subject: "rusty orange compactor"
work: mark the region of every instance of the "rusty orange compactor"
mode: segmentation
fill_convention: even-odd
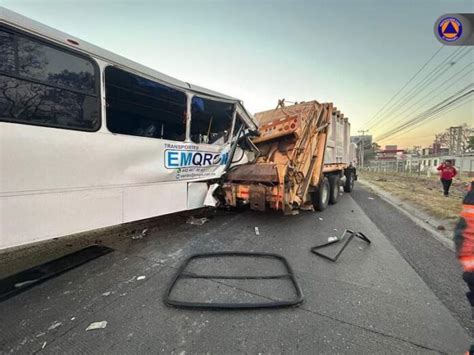
[[[232,167],[225,177],[225,181],[222,186],[226,205],[235,206],[250,204],[251,209],[263,211],[268,208],[281,210],[287,214],[304,205],[312,204],[316,210],[324,210],[328,204],[337,203],[341,185],[346,192],[351,192],[356,175],[350,156],[350,136],[348,119],[334,108],[333,104],[314,101],[285,106],[283,100],[276,109],[257,113],[255,117],[259,124],[260,135],[252,141],[259,151],[254,162]]]

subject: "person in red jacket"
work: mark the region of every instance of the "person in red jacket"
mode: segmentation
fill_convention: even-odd
[[[449,193],[449,190],[452,183],[452,179],[457,175],[457,171],[450,160],[446,160],[446,161],[439,166],[438,166],[437,170],[440,171],[440,179],[443,186],[444,192],[444,196],[448,197]]]
[[[466,295],[471,305],[472,314],[474,315],[474,181],[472,179],[468,192],[463,201],[462,211],[458,222],[455,229],[454,238],[458,258],[463,268],[463,280],[467,283],[469,290]],[[474,343],[470,349],[469,354],[474,354]]]

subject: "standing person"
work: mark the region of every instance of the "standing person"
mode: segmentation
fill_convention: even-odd
[[[457,175],[457,171],[453,165],[452,164],[451,160],[446,160],[446,161],[439,166],[438,166],[437,170],[440,171],[440,179],[443,186],[444,192],[444,196],[448,197],[449,193],[449,190],[452,183],[452,179]]]
[[[463,206],[459,221],[455,229],[454,239],[456,246],[457,256],[463,268],[463,280],[467,283],[469,290],[466,295],[471,305],[472,314],[474,315],[474,179],[470,185],[469,190],[463,201]],[[474,354],[474,343],[470,349],[469,354]]]

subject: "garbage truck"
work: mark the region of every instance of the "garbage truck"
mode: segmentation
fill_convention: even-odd
[[[227,206],[249,206],[253,210],[263,211],[270,209],[282,211],[286,214],[292,214],[296,210],[307,207],[321,211],[327,208],[328,204],[336,204],[342,191],[351,192],[357,178],[355,163],[355,145],[350,143],[350,122],[332,103],[320,103],[316,101],[295,103],[287,106],[284,100],[280,100],[278,106],[274,109],[254,114],[260,133],[250,141],[255,153],[254,158],[247,163],[233,166],[226,172],[221,188],[221,193]]]

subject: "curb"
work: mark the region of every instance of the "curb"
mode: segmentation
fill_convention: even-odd
[[[359,176],[358,182],[363,185],[371,189],[382,199],[387,202],[401,212],[416,224],[431,233],[435,239],[439,241],[442,245],[451,250],[455,251],[454,241],[447,236],[441,233],[436,229],[438,225],[434,223],[435,219],[421,212],[416,208],[378,187],[368,182],[363,180]]]

